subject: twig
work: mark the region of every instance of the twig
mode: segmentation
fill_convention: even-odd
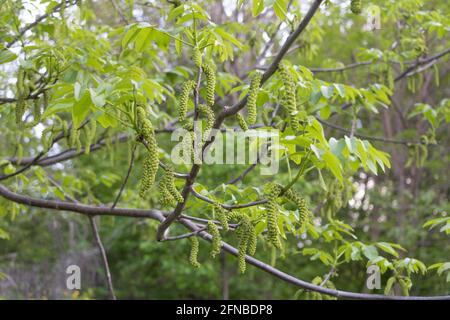
[[[131,156],[127,172],[125,177],[122,183],[118,194],[117,195],[113,204],[110,209],[114,209],[116,206],[119,200],[127,182],[130,176],[134,162],[137,145],[135,144],[134,143]]]
[[[176,236],[165,237],[163,241],[174,241],[187,238],[198,235],[198,233],[207,229],[207,227],[203,227],[195,231],[188,233]]]
[[[94,216],[88,216],[89,219],[96,243],[101,254],[102,259],[106,276],[108,288],[110,294],[110,298],[113,300],[117,299],[114,291],[111,274],[107,257],[106,252],[102,243]]]

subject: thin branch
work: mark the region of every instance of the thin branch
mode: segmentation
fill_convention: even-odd
[[[246,262],[280,279],[295,286],[308,290],[341,298],[355,299],[372,300],[450,300],[450,295],[444,296],[389,296],[374,294],[357,293],[339,290],[325,288],[302,280],[284,272],[246,254]],[[239,251],[234,247],[222,241],[222,246],[223,250],[237,257],[239,255]],[[181,223],[191,230],[196,232],[199,228],[194,224],[187,220],[181,219]],[[205,231],[199,232],[199,236],[208,241],[212,242],[213,237]]]
[[[106,276],[109,293],[112,300],[116,300],[117,299],[114,291],[111,274],[107,257],[103,244],[100,237],[97,225],[95,221],[95,217],[93,216],[88,216],[89,219],[96,243],[101,254],[102,259]]]
[[[417,145],[424,144],[423,142],[417,141],[411,141],[399,140],[391,139],[380,137],[376,137],[360,134],[354,134],[354,136],[364,139],[375,141],[380,141],[380,142],[396,144],[400,144],[408,146],[413,145]],[[317,120],[324,125],[339,131],[349,134],[351,134],[351,131],[337,125],[325,121],[318,117],[316,117]]]
[[[0,184],[0,196],[12,201],[26,205],[36,207],[70,211],[79,213],[91,216],[96,215],[109,215],[148,218],[163,222],[165,216],[168,214],[158,210],[146,210],[126,208],[127,209],[116,209],[112,210],[107,207],[97,207],[57,201],[52,201],[37,199],[12,192]],[[408,296],[388,296],[373,294],[363,294],[325,288],[307,282],[292,276],[265,263],[253,257],[246,255],[246,261],[250,264],[284,281],[305,289],[337,297],[354,299],[399,300],[450,300],[450,296],[428,296],[422,297]],[[205,231],[199,231],[200,227],[183,217],[178,221],[193,232],[198,232],[198,235],[207,241],[212,242],[212,236]],[[227,252],[235,256],[239,254],[238,250],[232,246],[223,242],[222,248]]]
[[[335,271],[334,267],[332,267],[325,277],[320,285],[322,287],[326,286],[325,285],[329,280],[334,273]]]
[[[194,236],[197,236],[199,232],[203,231],[207,229],[207,227],[203,227],[195,231],[188,233],[176,236],[166,237],[165,237],[163,241],[174,241],[187,238]]]
[[[25,33],[36,26],[41,22],[46,19],[51,15],[55,13],[61,9],[61,8],[67,4],[73,5],[77,3],[77,1],[71,2],[73,1],[64,1],[54,7],[50,13],[46,13],[38,17],[35,21],[20,29],[19,34],[16,36],[9,42],[5,45],[5,48],[8,49],[12,47],[16,42],[20,40]]]
[[[133,167],[135,156],[137,145],[135,144],[134,143],[131,155],[131,157],[126,175],[122,183],[118,194],[117,195],[113,204],[110,209],[114,209],[116,206],[122,194],[126,184],[129,178]]]
[[[407,69],[394,79],[394,81],[398,81],[406,77],[415,69],[420,66],[428,64],[433,61],[439,59],[444,56],[450,53],[450,47],[439,53],[433,55],[427,58],[420,59],[416,60],[418,61],[407,68]]]
[[[230,205],[220,204],[221,207],[228,210],[239,209],[246,208],[263,204],[267,203],[267,200],[263,199],[264,200],[260,200],[251,202],[244,204]],[[191,192],[193,196],[205,202],[212,204],[216,204],[216,202],[209,198],[202,195],[195,191],[195,190],[192,186],[191,188]]]

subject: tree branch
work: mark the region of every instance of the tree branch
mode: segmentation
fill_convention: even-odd
[[[164,216],[168,214],[158,210],[148,210],[124,208],[124,209],[119,208],[113,209],[106,207],[101,207],[89,206],[80,204],[37,199],[22,195],[12,192],[0,184],[0,196],[12,201],[29,206],[59,210],[63,210],[75,212],[90,216],[101,215],[123,216],[139,218],[148,218],[159,221],[164,221]],[[387,300],[450,300],[450,296],[438,296],[424,297],[388,296],[373,294],[364,294],[324,288],[307,282],[292,276],[269,265],[253,257],[246,255],[246,261],[250,264],[284,281],[307,290],[314,291],[337,297],[353,299]],[[212,236],[205,231],[201,231],[202,227],[198,227],[195,223],[191,222],[184,216],[178,221],[193,232],[198,232],[198,235],[207,241],[212,242]],[[238,249],[224,242],[222,248],[227,252],[238,257]]]

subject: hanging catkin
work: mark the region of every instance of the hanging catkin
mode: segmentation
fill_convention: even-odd
[[[279,69],[280,75],[284,85],[284,88],[282,92],[282,104],[289,114],[290,123],[291,127],[294,131],[298,131],[299,125],[299,121],[297,117],[298,112],[297,108],[296,97],[296,87],[294,81],[290,72],[287,65],[282,61],[279,65]]]
[[[244,273],[246,269],[246,264],[245,259],[246,253],[253,254],[256,249],[256,233],[253,225],[250,220],[248,216],[244,214],[236,212],[232,212],[229,216],[229,220],[238,220],[238,226],[236,230],[236,234],[239,241],[238,248],[238,264],[240,272]]]
[[[70,129],[69,142],[69,146],[72,148],[76,148],[77,152],[80,152],[82,147],[80,137],[80,131],[73,123]]]
[[[221,236],[219,230],[217,226],[214,222],[210,221],[208,221],[207,228],[208,232],[212,235],[212,248],[211,255],[213,258],[217,255],[220,254],[222,245]]]
[[[249,129],[247,124],[244,118],[240,113],[236,113],[236,118],[237,120],[239,125],[243,131],[247,131]]]
[[[206,125],[203,132],[203,141],[207,140],[211,132],[211,130],[214,124],[215,119],[215,115],[213,111],[209,106],[202,104],[201,103],[198,107],[199,112],[207,117],[206,124]]]
[[[166,188],[164,179],[162,179],[159,184],[158,187],[159,194],[160,198],[160,203],[162,207],[175,207],[177,203],[176,201],[170,192]]]
[[[159,164],[158,152],[158,148],[154,132],[153,126],[151,122],[146,116],[146,112],[142,107],[138,107],[137,110],[138,121],[141,125],[140,132],[141,135],[146,142],[147,150],[148,150],[143,166],[143,170],[141,180],[140,192],[139,193],[142,198],[144,198],[147,191],[153,186],[158,168]]]
[[[186,120],[187,111],[188,107],[189,95],[195,86],[195,82],[191,80],[188,80],[182,84],[181,91],[179,99],[178,112],[178,119],[180,123],[181,124],[185,124]]]
[[[206,102],[208,106],[213,106],[215,101],[215,97],[216,75],[216,67],[212,62],[208,62],[203,65],[203,70],[205,74],[206,78]]]
[[[288,189],[285,194],[284,196],[289,200],[296,204],[297,207],[299,211],[299,221],[300,229],[304,231],[306,224],[310,221],[311,217],[311,214],[307,206],[306,201],[300,194],[295,191],[291,189]]]
[[[278,207],[276,201],[281,191],[281,186],[273,182],[268,189],[267,196],[266,213],[268,240],[273,246],[277,248],[281,248],[281,244],[278,233],[279,234],[277,220],[278,222]]]
[[[192,266],[196,268],[200,268],[200,264],[197,259],[198,259],[199,246],[199,242],[196,236],[193,236],[188,238],[190,242],[191,246],[190,254],[189,257],[189,261]]]
[[[202,65],[202,54],[200,50],[196,45],[193,49],[192,57],[192,61],[193,61],[196,67],[200,68]]]
[[[229,231],[229,227],[227,214],[225,209],[218,203],[214,203],[214,211],[217,218],[220,222],[224,231],[226,232]]]
[[[90,154],[91,145],[93,142],[96,132],[96,122],[95,120],[91,120],[85,127],[84,125],[85,141],[85,154]]]
[[[251,125],[255,124],[257,115],[256,104],[258,94],[262,75],[258,72],[256,72],[253,77],[251,81],[248,93],[246,106],[248,114],[247,123]]]
[[[16,87],[16,93],[17,99],[15,113],[16,120],[16,124],[20,124],[22,122],[22,118],[25,111],[26,103],[26,97],[28,96],[29,92],[29,88],[25,85],[26,71],[21,67],[19,67],[17,78]]]
[[[166,169],[163,179],[163,184],[172,197],[178,202],[183,202],[184,200],[182,196],[178,190],[177,189],[175,185],[174,173],[171,167],[167,166]]]

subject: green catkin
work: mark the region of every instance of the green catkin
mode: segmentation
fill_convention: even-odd
[[[286,64],[282,62],[279,65],[279,69],[280,75],[284,85],[284,89],[282,92],[282,104],[287,110],[289,114],[290,123],[291,127],[294,131],[298,131],[299,127],[299,121],[297,117],[298,112],[297,108],[296,97],[296,90],[294,81],[290,72]]]
[[[205,74],[206,78],[206,102],[208,106],[213,106],[215,102],[215,97],[216,75],[216,68],[214,64],[210,62],[207,63],[203,65],[203,70]]]
[[[145,197],[145,193],[153,186],[158,168],[159,164],[158,152],[158,148],[154,132],[153,126],[150,120],[146,118],[146,112],[142,107],[138,107],[137,112],[139,123],[141,124],[140,133],[147,143],[148,152],[143,165],[143,170],[139,195],[143,198]]]
[[[190,254],[189,257],[189,261],[192,266],[196,268],[200,268],[200,264],[197,259],[198,259],[199,246],[199,242],[196,236],[193,236],[188,238],[190,242],[191,246]]]
[[[236,230],[236,234],[239,241],[238,248],[238,263],[239,269],[241,273],[245,273],[246,267],[245,257],[247,252],[252,253],[256,248],[256,243],[255,239],[252,239],[253,235],[257,236],[256,235],[254,228],[248,216],[241,213],[236,212],[232,212],[229,216],[229,220],[238,220],[239,224]],[[254,241],[254,243],[250,242]]]
[[[183,156],[186,160],[187,161],[192,161],[193,159],[193,151],[194,153],[193,146],[193,141],[192,132],[190,131],[184,136],[182,140],[183,152]]]
[[[226,211],[219,203],[215,203],[214,206],[214,210],[217,218],[220,222],[224,231],[226,232],[229,231],[229,227],[227,215]]]
[[[248,93],[246,106],[248,114],[247,120],[248,124],[252,125],[256,123],[257,112],[256,107],[256,103],[260,85],[262,75],[260,74],[262,73],[256,72],[251,81],[250,86]]]
[[[245,131],[249,130],[248,126],[244,118],[240,113],[236,113],[236,118],[238,122],[239,125],[243,131]]]
[[[257,237],[255,228],[252,227],[250,231],[250,234],[248,244],[248,253],[253,256],[256,252],[257,244]]]
[[[216,224],[211,221],[208,221],[207,228],[208,232],[212,235],[212,248],[211,255],[214,259],[219,253],[220,255],[222,245],[221,236],[218,228]]]
[[[351,0],[351,12],[355,14],[361,14],[362,10],[362,0]]]
[[[178,119],[181,124],[185,124],[188,106],[189,96],[190,92],[192,91],[195,86],[195,82],[191,80],[187,81],[182,84],[180,96],[179,101],[178,110],[179,114],[178,115]]]
[[[278,219],[278,209],[276,201],[279,195],[281,190],[281,186],[274,183],[269,186],[268,191],[267,197],[268,201],[266,207],[266,216],[267,224],[268,240],[273,246],[277,248],[281,248],[281,243],[278,234],[278,227],[277,223]]]
[[[178,202],[183,202],[184,200],[182,196],[178,190],[176,189],[173,169],[169,167],[167,167],[163,178],[164,182],[163,184],[172,197]]]
[[[41,138],[41,142],[43,147],[43,151],[45,152],[49,150],[51,146],[51,143],[53,139],[53,128],[51,127],[46,127],[42,132]]]
[[[17,160],[17,164],[20,165],[21,162],[23,157],[23,145],[19,143],[17,146],[17,152],[16,156]]]
[[[34,124],[40,123],[39,122],[41,118],[41,112],[40,103],[39,99],[35,99],[34,101],[33,110],[33,120]]]
[[[265,108],[264,110],[263,108],[262,117],[263,122],[266,126],[270,126],[271,124],[270,114],[273,112],[273,109],[269,108]]]
[[[25,83],[26,73],[24,69],[20,67],[19,68],[17,78],[16,86],[17,98],[15,113],[16,120],[16,124],[20,124],[22,122],[22,118],[25,111],[26,103],[26,96],[28,96],[29,92],[29,88],[26,87]]]
[[[80,131],[76,126],[72,125],[70,129],[69,144],[71,148],[76,148],[77,152],[80,152],[82,145],[81,146],[80,135]]]
[[[238,265],[240,273],[245,273],[246,269],[246,263],[245,259],[247,247],[248,239],[248,237],[244,237],[240,240],[238,248]]]
[[[307,206],[306,201],[300,194],[295,191],[291,189],[290,189],[288,190],[287,190],[284,196],[289,200],[296,204],[298,208],[299,212],[299,219],[300,229],[305,229],[306,225],[310,220],[311,218],[311,214]]]
[[[204,129],[203,136],[203,141],[207,140],[210,134],[215,121],[215,115],[213,111],[209,106],[202,104],[201,103],[198,107],[199,112],[206,116],[207,118],[206,125]]]
[[[84,131],[86,139],[85,140],[85,153],[86,155],[90,154],[91,145],[94,139],[96,132],[96,122],[95,120],[91,120],[84,128]]]
[[[196,45],[193,49],[192,57],[192,61],[193,61],[196,67],[200,68],[202,65],[202,54],[200,50]]]
[[[160,199],[160,204],[164,207],[174,207],[178,204],[172,195],[168,190],[166,186],[166,179],[163,178],[160,182],[158,186],[158,188]]]

